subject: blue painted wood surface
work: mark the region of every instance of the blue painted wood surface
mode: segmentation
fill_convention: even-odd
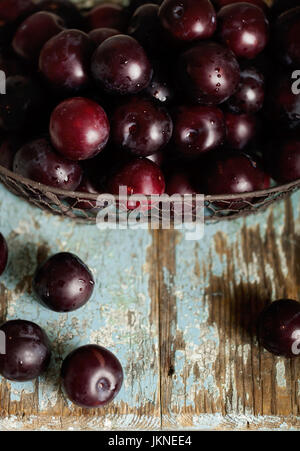
[[[101,232],[94,226],[77,226],[71,221],[48,215],[13,196],[0,187],[0,229],[7,239],[10,253],[8,267],[1,282],[7,292],[7,319],[20,318],[33,321],[44,327],[54,345],[55,353],[51,368],[45,377],[41,377],[38,386],[38,394],[39,410],[43,411],[55,407],[58,401],[59,391],[58,377],[61,360],[73,347],[89,343],[98,343],[107,347],[117,355],[125,369],[126,376],[125,383],[118,398],[129,410],[135,411],[140,403],[155,403],[158,382],[157,351],[158,338],[157,333],[149,323],[150,303],[148,292],[148,277],[145,267],[147,248],[151,243],[151,235],[142,231],[117,231]],[[67,314],[57,314],[39,305],[31,294],[31,279],[37,264],[39,249],[48,249],[50,254],[62,251],[72,251],[85,261],[93,272],[96,283],[93,297],[86,306],[75,312]],[[34,393],[36,389],[35,382],[11,384],[10,400],[19,402],[24,393]],[[153,424],[160,422],[154,416]]]
[[[113,429],[256,428],[299,428],[299,404],[300,392],[299,365],[277,358],[259,350],[254,338],[249,339],[229,324],[236,311],[226,310],[231,303],[235,306],[237,287],[241,284],[248,289],[266,284],[267,295],[280,296],[280,273],[290,282],[290,296],[300,299],[299,276],[292,280],[288,270],[299,258],[299,242],[291,244],[292,253],[283,249],[284,240],[294,240],[300,235],[299,206],[300,193],[293,194],[291,202],[282,202],[262,213],[242,219],[206,226],[204,240],[186,241],[184,232],[164,231],[149,232],[144,230],[100,231],[93,225],[77,225],[69,220],[47,214],[17,198],[0,186],[0,230],[7,238],[10,252],[9,265],[0,283],[2,309],[7,319],[20,318],[34,321],[44,327],[53,343],[54,355],[50,369],[38,382],[12,383],[3,380],[1,384],[0,428],[69,429]],[[125,383],[115,402],[106,408],[90,411],[76,408],[67,401],[61,391],[58,374],[62,359],[72,348],[87,343],[98,343],[107,347],[118,356],[125,370]],[[93,297],[87,305],[75,312],[67,314],[56,314],[39,305],[31,293],[32,276],[39,260],[45,256],[62,250],[74,252],[86,262],[95,274],[96,286]],[[259,363],[272,372],[277,394],[261,399],[252,384],[272,384],[265,372],[256,373]],[[281,271],[276,268],[277,260],[271,261],[276,245],[281,259]],[[273,228],[274,250],[271,242],[266,241],[271,223]],[[293,216],[293,230],[287,230],[286,215]],[[258,249],[254,236],[260,237],[266,249]],[[266,252],[265,261],[260,262],[262,252]],[[286,399],[292,396],[296,398],[291,403]],[[265,275],[260,274],[264,265]]]

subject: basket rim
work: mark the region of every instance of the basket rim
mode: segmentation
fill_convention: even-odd
[[[63,190],[58,188],[51,187],[24,177],[0,165],[0,174],[16,181],[27,185],[46,193],[51,193],[65,198],[70,197],[75,197],[79,199],[91,200],[96,201],[99,195],[106,195],[114,196],[117,200],[119,196],[109,193],[101,193],[93,194],[76,191]],[[259,190],[251,192],[232,194],[226,194],[210,195],[204,194],[204,200],[212,202],[222,200],[227,201],[239,199],[248,199],[254,197],[256,198],[288,191],[300,187],[300,179],[285,184],[279,185],[263,190]],[[146,195],[146,197],[150,197],[150,195]]]

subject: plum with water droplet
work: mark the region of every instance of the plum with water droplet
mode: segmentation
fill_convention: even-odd
[[[90,270],[85,263],[74,254],[67,252],[62,252],[52,256],[38,268],[34,276],[33,285],[34,292],[41,303],[50,309],[57,312],[70,312],[76,310],[86,304],[91,297],[94,289],[94,279]]]

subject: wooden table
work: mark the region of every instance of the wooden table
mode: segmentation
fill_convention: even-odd
[[[255,320],[258,313],[269,300],[287,296],[300,300],[300,192],[260,214],[246,218],[207,226],[203,240],[187,241],[184,231],[102,230],[90,225],[76,225],[71,221],[48,215],[12,195],[0,187],[0,229],[7,238],[10,250],[9,267],[0,282],[1,319],[21,318],[36,322],[45,328],[53,343],[54,356],[48,373],[35,382],[13,383],[2,380],[0,398],[0,429],[132,429],[177,429],[300,429],[300,359],[291,361],[275,357],[258,347],[255,335]],[[89,343],[98,343],[107,347],[119,356],[125,371],[125,383],[115,402],[103,409],[87,410],[75,407],[64,398],[59,381],[59,369],[62,359],[73,347]],[[96,288],[92,300],[80,310],[69,314],[57,314],[38,305],[31,292],[32,275],[38,262],[48,255],[62,250],[75,252],[92,268],[96,279]]]

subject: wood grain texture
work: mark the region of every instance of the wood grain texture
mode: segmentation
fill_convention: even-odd
[[[256,322],[258,314],[270,300],[286,297],[300,299],[300,245],[299,196],[286,201],[262,214],[245,219],[206,227],[204,239],[197,242],[185,241],[183,236],[177,238],[177,245],[169,231],[162,231],[158,237],[161,266],[161,302],[167,306],[168,314],[164,316],[164,307],[161,307],[162,316],[160,334],[162,354],[161,361],[161,391],[166,395],[161,398],[163,428],[214,428],[219,429],[300,428],[300,359],[289,360],[273,356],[259,347],[256,340]]]

